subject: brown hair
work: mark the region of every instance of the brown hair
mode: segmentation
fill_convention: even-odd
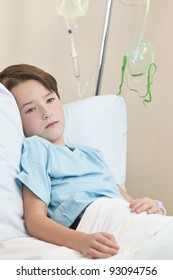
[[[56,79],[53,76],[39,68],[32,65],[26,64],[18,64],[16,65],[12,65],[4,69],[0,74],[0,81],[9,91],[14,87],[25,81],[30,80],[36,80],[41,83],[44,87],[51,91],[55,92],[57,95],[59,99],[61,97],[60,96],[58,92],[57,83]]]

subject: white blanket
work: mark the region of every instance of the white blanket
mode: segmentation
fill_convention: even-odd
[[[113,259],[173,259],[173,217],[157,215],[147,215],[146,213],[138,214],[131,213],[127,202],[117,199],[99,199],[90,205],[87,209],[77,229],[77,230],[92,233],[90,232],[106,231],[115,235],[116,239],[120,246],[120,250],[118,254],[110,258]],[[55,245],[44,242],[28,236],[28,237],[17,238],[6,241],[0,243],[0,259],[6,260],[11,259],[43,259],[72,260],[85,259],[80,253],[68,248]]]
[[[118,254],[112,257],[111,259],[160,259],[173,259],[173,217],[157,215],[147,215],[146,213],[138,214],[131,213],[127,202],[117,199],[99,199],[90,205],[87,209],[77,229],[77,230],[92,233],[90,232],[106,231],[114,234],[120,246],[120,250]],[[0,243],[0,259],[44,259],[71,260],[84,259],[80,253],[65,247],[55,245],[44,242],[28,236],[29,237],[16,238]]]

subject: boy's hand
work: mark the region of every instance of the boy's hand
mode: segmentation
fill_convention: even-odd
[[[97,233],[91,234],[86,234],[86,235],[82,240],[80,244],[80,250],[81,252],[85,257],[94,259],[99,258],[105,258],[110,257],[118,253],[119,249],[119,247],[113,235],[105,232],[101,232]]]
[[[141,213],[146,211],[149,214],[162,214],[162,213],[161,209],[160,209],[155,201],[150,198],[146,197],[139,199],[134,199],[130,201],[130,207],[132,212]]]

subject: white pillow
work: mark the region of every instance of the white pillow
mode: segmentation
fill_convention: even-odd
[[[96,96],[88,98],[87,99],[71,103],[64,106],[66,119],[65,139],[72,143],[81,144],[99,149],[103,153],[105,160],[114,174],[117,182],[119,184],[125,189],[126,171],[126,162],[127,140],[127,132],[126,109],[124,99],[120,97],[113,95],[104,95],[102,96]]]
[[[0,129],[1,133],[0,140],[0,205],[1,209],[0,212],[0,241],[16,237],[25,235],[26,233],[24,225],[23,216],[23,208],[21,194],[14,180],[16,173],[19,168],[20,155],[22,142],[24,137],[22,129],[21,121],[18,109],[15,101],[13,97],[9,91],[0,83]]]
[[[66,121],[65,139],[67,139],[73,143],[77,143],[95,147],[101,150],[104,155],[107,162],[112,170],[115,174],[117,181],[120,185],[124,185],[126,173],[126,115],[124,102],[122,98],[111,95],[92,97],[65,105],[64,106]],[[20,116],[16,103],[12,95],[4,86],[0,84],[0,129],[1,133],[0,140],[0,168],[1,172],[0,177],[0,204],[1,208],[0,215],[0,241],[27,235],[24,225],[23,214],[23,207],[21,194],[15,182],[15,176],[19,169],[20,156],[22,143],[24,138]]]

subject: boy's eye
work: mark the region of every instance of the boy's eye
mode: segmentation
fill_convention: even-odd
[[[47,101],[47,103],[50,103],[54,101],[56,99],[54,98],[49,98]]]
[[[36,108],[34,106],[33,108],[27,109],[25,113],[30,113],[36,110]]]

